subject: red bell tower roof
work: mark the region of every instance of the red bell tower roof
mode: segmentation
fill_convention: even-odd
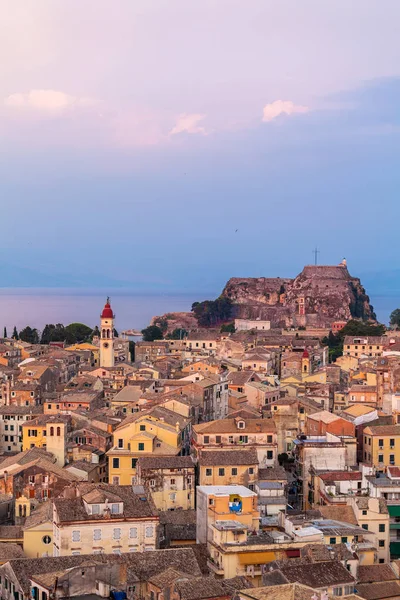
[[[114,317],[113,311],[112,311],[109,298],[108,297],[105,305],[101,314],[101,318],[104,319],[113,319]]]
[[[307,359],[309,358],[309,353],[306,348],[303,353],[302,358]]]

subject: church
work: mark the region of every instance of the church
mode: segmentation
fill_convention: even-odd
[[[100,362],[100,366],[111,368],[117,364],[123,362],[130,362],[129,347],[129,341],[125,339],[120,338],[116,335],[115,324],[115,315],[111,307],[110,299],[108,297],[100,316],[100,337],[92,341],[99,346]]]

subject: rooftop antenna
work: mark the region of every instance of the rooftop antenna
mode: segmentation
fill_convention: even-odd
[[[320,254],[320,252],[317,246],[316,246],[314,250],[311,252],[314,254],[314,258],[315,266],[317,266],[318,262],[318,254]]]

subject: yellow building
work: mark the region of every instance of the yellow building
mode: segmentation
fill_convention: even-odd
[[[54,507],[53,515],[54,533],[54,556],[60,556],[100,554],[119,554],[129,552],[138,552],[155,550],[157,545],[157,529],[159,521],[158,512],[152,500],[145,493],[134,493],[130,486],[115,486],[103,484],[80,484],[79,486],[64,489],[64,497],[56,498],[53,503]]]
[[[29,558],[37,558],[49,556],[53,556],[53,505],[51,501],[46,501],[39,505],[26,519],[23,529],[23,548],[25,555]]]
[[[381,336],[371,336],[367,337],[361,336],[345,336],[343,344],[343,352],[344,356],[349,356],[357,358],[362,356],[373,357],[377,357],[382,356],[384,349],[385,338]]]
[[[198,463],[199,485],[244,485],[254,491],[255,485],[258,480],[258,471],[259,465],[256,449],[251,449],[247,450],[236,449],[234,450],[202,450],[199,457]]]
[[[194,509],[195,501],[195,466],[191,456],[148,456],[139,458],[137,465],[137,472],[136,481],[138,485],[143,485],[150,490],[151,496],[157,508],[162,511],[180,509],[186,510],[190,509]]]
[[[361,527],[374,535],[374,544],[376,551],[376,558],[375,562],[384,563],[390,562],[390,518],[388,508],[385,500],[379,498],[361,497],[354,497],[349,500],[358,522]]]
[[[66,453],[68,426],[71,417],[66,416],[42,415],[34,419],[26,422],[22,424],[22,450],[25,451],[33,447],[42,448],[55,456],[57,464],[62,467],[66,464]]]
[[[385,425],[381,426],[369,426],[365,428],[363,433],[364,437],[363,444],[363,461],[379,469],[383,469],[388,466],[395,465],[400,465],[400,425]]]
[[[109,471],[109,482],[118,485],[131,485],[135,480],[137,459],[144,455],[174,456],[180,454],[184,448],[189,449],[189,433],[190,421],[182,416],[167,409],[158,406],[149,410],[134,414],[123,421],[113,434],[113,448],[108,451]]]
[[[68,347],[64,350],[73,351],[87,351],[91,352],[93,358],[91,362],[91,367],[98,367],[100,364],[100,348],[90,343],[79,343]]]

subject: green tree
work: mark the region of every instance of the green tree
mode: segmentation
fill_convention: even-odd
[[[65,327],[64,331],[67,344],[73,344],[85,342],[90,340],[93,334],[93,330],[88,326],[84,324],[80,323],[71,323]]]
[[[235,333],[236,330],[235,329],[234,322],[230,322],[232,323],[224,324],[222,325],[220,331],[222,333]]]
[[[163,335],[162,331],[159,326],[153,325],[151,325],[141,331],[143,337],[143,341],[150,342],[163,339]]]
[[[92,330],[91,339],[93,339],[93,337],[100,337],[100,331],[97,325],[96,325],[94,329]]]
[[[385,333],[385,329],[384,325],[378,324],[377,325],[356,320],[351,320],[335,335],[331,331],[327,337],[323,338],[322,343],[328,346],[329,350],[329,357],[331,362],[334,362],[338,357],[343,355],[343,344],[345,336],[381,336]]]
[[[393,311],[392,312],[390,316],[390,325],[393,327],[400,327],[400,308],[398,308]]]
[[[32,328],[29,326],[27,326],[19,332],[19,339],[22,341],[32,344],[38,344],[39,342],[39,333],[37,329],[36,328]]]
[[[66,340],[66,334],[64,325],[60,324],[53,325],[55,324],[46,324],[43,330],[41,337],[40,344],[48,344],[51,342],[62,342]]]
[[[186,330],[182,328],[176,328],[166,337],[169,339],[171,339],[176,340],[185,338],[188,334],[187,330]]]
[[[3,337],[5,338],[9,337],[7,335],[7,328],[5,327],[4,326]]]
[[[114,328],[113,333],[114,337],[117,338],[119,337],[119,334],[117,330],[115,329],[117,328]]]
[[[214,326],[219,324],[224,321],[226,321],[231,317],[232,311],[232,301],[228,298],[221,296],[212,302],[208,300],[203,302],[193,304],[192,309],[199,325],[205,327]]]
[[[12,337],[12,339],[17,340],[19,339],[19,336],[16,326],[14,326]]]

